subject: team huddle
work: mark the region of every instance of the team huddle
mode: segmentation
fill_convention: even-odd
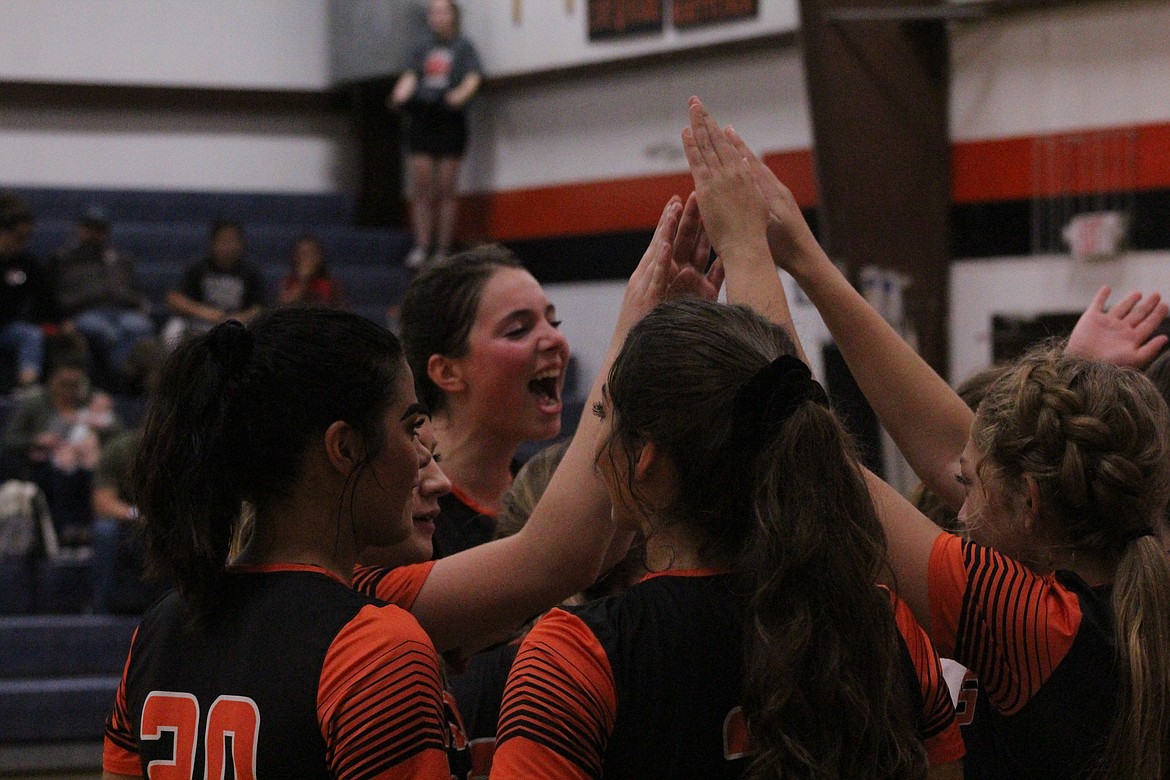
[[[245,326],[227,321],[175,348],[151,401],[132,476],[148,567],[175,589],[146,613],[136,633],[106,731],[104,777],[245,777],[512,778],[1161,778],[1170,774],[1170,568],[1164,544],[1165,507],[1170,496],[1170,411],[1156,384],[1140,371],[1166,342],[1152,332],[1168,311],[1157,296],[1131,296],[1106,311],[1104,290],[1066,344],[1048,344],[996,372],[973,410],[884,322],[821,250],[790,193],[731,127],[721,128],[695,97],[682,136],[695,192],[670,199],[628,284],[606,357],[573,438],[511,532],[498,534],[492,519],[516,508],[518,446],[558,435],[569,347],[539,283],[499,246],[474,249],[423,266],[402,305],[402,338],[349,312],[307,308],[278,309]],[[860,462],[853,441],[806,364],[777,268],[791,275],[821,314],[861,390],[929,492],[958,519],[947,531]],[[954,705],[939,656],[967,668]]]

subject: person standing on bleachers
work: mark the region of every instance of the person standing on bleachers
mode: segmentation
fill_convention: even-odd
[[[51,300],[43,269],[27,247],[32,233],[34,218],[26,203],[13,193],[2,193],[0,197],[0,348],[15,353],[16,382],[19,387],[31,387],[40,381],[44,357],[44,334],[40,325],[51,318]]]
[[[207,332],[215,325],[228,319],[249,323],[260,313],[265,305],[265,284],[259,269],[244,259],[246,243],[243,225],[233,220],[219,220],[211,227],[209,254],[189,266],[185,271],[179,286],[167,292],[167,304],[174,315],[165,326],[162,336],[167,347],[172,348],[186,337]]]
[[[106,212],[97,206],[91,206],[78,218],[76,243],[58,253],[49,268],[54,300],[65,332],[76,330],[85,336],[96,359],[95,377],[102,386],[121,386],[129,358],[136,345],[154,338],[154,325],[149,316],[149,303],[136,286],[133,258],[113,246],[110,239],[110,224]]]
[[[427,16],[431,37],[413,51],[388,100],[389,108],[403,110],[409,118],[408,142],[411,189],[411,216],[415,245],[405,259],[406,267],[417,270],[427,261],[445,257],[452,252],[458,205],[455,187],[468,140],[467,105],[481,85],[483,68],[473,43],[461,34],[461,9],[453,0],[429,0]]]

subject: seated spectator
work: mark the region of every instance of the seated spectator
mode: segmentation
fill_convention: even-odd
[[[19,465],[23,477],[32,480],[44,491],[62,545],[78,544],[88,541],[90,522],[90,485],[93,470],[98,462],[102,444],[123,429],[108,394],[91,390],[84,362],[73,356],[61,359],[52,369],[45,386],[24,398],[14,411],[3,438],[4,455]]]
[[[91,568],[93,595],[92,609],[95,614],[140,614],[165,591],[165,586],[143,580],[144,560],[137,526],[138,510],[129,497],[129,481],[134,452],[141,432],[130,430],[114,436],[103,449],[92,479],[92,508],[94,519],[92,530],[93,563]]]
[[[110,239],[110,225],[106,213],[98,206],[91,206],[81,216],[78,223],[76,244],[58,253],[50,269],[53,296],[65,330],[77,329],[87,338],[97,360],[98,374],[103,384],[121,385],[130,354],[139,343],[154,338],[154,327],[149,315],[149,303],[136,287],[133,258],[112,246]]]
[[[340,284],[329,273],[322,244],[316,236],[306,233],[297,238],[292,248],[290,273],[281,281],[279,293],[279,305],[318,305],[336,308],[347,308]]]
[[[243,259],[246,245],[243,227],[237,221],[217,221],[211,228],[209,254],[204,258],[196,261],[187,268],[178,288],[167,292],[167,304],[174,315],[164,328],[163,339],[167,347],[173,347],[186,336],[195,335],[208,331],[217,323],[230,319],[248,323],[260,313],[265,303],[264,281],[259,270]]]
[[[24,387],[32,386],[40,380],[44,355],[44,336],[39,324],[51,318],[51,304],[43,269],[27,248],[34,223],[33,215],[21,198],[9,193],[0,194],[0,303],[0,348],[15,354],[17,385]]]

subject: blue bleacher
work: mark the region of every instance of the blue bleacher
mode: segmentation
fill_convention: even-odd
[[[0,776],[54,772],[100,772],[101,746],[104,720],[111,708],[137,619],[122,617],[75,615],[0,618]]]
[[[260,193],[195,192],[152,190],[31,188],[13,186],[2,188],[15,192],[25,199],[37,218],[72,220],[94,202],[105,208],[115,222],[194,223],[208,224],[217,219],[226,218],[256,224],[295,224],[307,226],[349,225],[353,220],[353,201],[349,196],[334,194],[282,194]]]
[[[109,214],[113,244],[135,257],[140,282],[158,318],[166,316],[165,292],[177,284],[186,265],[207,252],[209,226],[219,218],[233,219],[244,226],[248,242],[247,259],[260,266],[266,280],[271,301],[275,302],[278,282],[288,272],[290,249],[296,237],[308,231],[318,236],[324,246],[330,271],[343,287],[356,313],[384,323],[387,308],[402,297],[410,276],[402,264],[412,241],[407,231],[352,226],[353,200],[345,195],[181,192],[162,191],[37,189],[0,186],[0,190],[14,191],[26,199],[38,220],[30,250],[45,259],[73,240],[77,216],[87,207],[97,203]]]
[[[178,284],[185,265],[207,252],[209,226],[217,219],[232,219],[244,225],[248,241],[247,258],[262,269],[271,302],[275,302],[278,281],[288,272],[291,245],[300,234],[311,231],[321,239],[332,275],[339,280],[354,311],[375,321],[385,322],[387,308],[402,297],[411,276],[402,263],[412,241],[405,231],[353,227],[353,199],[342,195],[179,192],[156,191],[36,189],[0,186],[24,196],[37,219],[31,250],[45,259],[73,240],[76,221],[83,209],[97,203],[110,215],[113,244],[134,256],[139,280],[159,322],[166,317],[165,292]],[[79,614],[89,603],[89,561],[82,556],[73,559],[0,559],[0,777],[49,772],[100,772],[102,722],[110,709],[137,619]],[[117,398],[119,412],[131,425],[142,414],[141,399]],[[0,426],[11,411],[12,399],[0,395]]]

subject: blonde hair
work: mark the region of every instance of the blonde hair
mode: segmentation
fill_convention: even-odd
[[[527,522],[538,501],[543,494],[569,446],[570,440],[566,439],[546,447],[530,458],[517,474],[511,486],[503,497],[503,511],[497,518],[494,538],[498,539],[513,535],[522,529]]]
[[[1164,777],[1170,766],[1170,564],[1155,535],[1146,532],[1159,526],[1170,492],[1170,412],[1160,393],[1146,377],[1134,370],[1066,357],[1048,345],[1030,353],[991,386],[978,411],[972,439],[983,457],[979,473],[1000,480],[1008,493],[1025,496],[1024,478],[1034,481],[1044,510],[1068,548],[1116,565],[1112,595],[1121,682],[1117,713],[1099,770],[1104,777]]]
[[[916,508],[937,525],[951,533],[962,534],[963,530],[957,516],[957,512],[920,481],[912,492],[910,499]],[[972,411],[976,411],[991,385],[1008,371],[1011,366],[999,364],[982,370],[970,376],[957,386],[956,392],[963,401]]]

